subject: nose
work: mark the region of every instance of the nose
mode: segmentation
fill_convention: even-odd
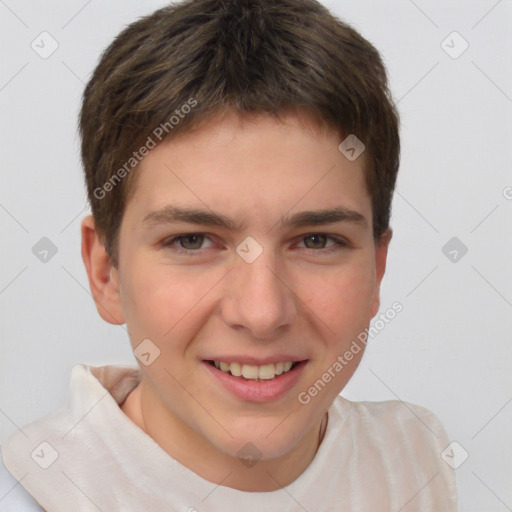
[[[278,265],[274,256],[264,252],[255,261],[249,263],[240,258],[236,262],[227,277],[226,292],[221,308],[221,312],[224,322],[230,327],[239,331],[246,330],[251,337],[261,339],[271,339],[283,334],[289,326],[293,324],[297,317],[297,298],[293,292],[293,286],[282,265]]]

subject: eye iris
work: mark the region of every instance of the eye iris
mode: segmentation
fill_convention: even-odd
[[[186,249],[197,249],[201,247],[204,237],[203,235],[188,235],[181,237],[181,245]],[[188,239],[192,241],[191,245],[187,243]]]
[[[326,235],[315,234],[307,237],[306,238],[306,246],[308,246],[308,241],[314,241],[314,245],[315,243],[317,244],[312,246],[314,247],[307,247],[310,248],[315,248],[324,246],[326,242]],[[318,242],[320,242],[320,245],[318,245]]]

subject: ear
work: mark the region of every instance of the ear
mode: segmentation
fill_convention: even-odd
[[[81,249],[82,257],[87,273],[91,292],[99,314],[107,322],[116,325],[125,323],[120,297],[118,271],[112,264],[109,258],[99,235],[96,230],[93,216],[89,215],[82,220],[81,227],[81,232],[82,242]]]
[[[375,249],[376,282],[374,295],[371,306],[371,318],[373,318],[378,312],[380,305],[380,285],[386,269],[387,254],[390,241],[392,237],[392,230],[388,228],[376,242]]]

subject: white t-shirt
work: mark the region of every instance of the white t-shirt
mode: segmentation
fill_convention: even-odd
[[[268,492],[245,492],[209,482],[175,460],[124,414],[119,406],[138,383],[140,376],[138,367],[116,366],[94,367],[77,363],[72,370],[70,387],[64,407],[30,424],[10,437],[1,447],[5,469],[0,463],[0,511],[95,512],[150,512],[170,511],[183,512],[253,512],[269,511],[350,512],[457,512],[454,472],[439,455],[449,443],[443,428],[435,416],[426,409],[400,401],[374,402],[352,402],[338,396],[331,406],[324,438],[312,462],[296,480],[282,489]]]

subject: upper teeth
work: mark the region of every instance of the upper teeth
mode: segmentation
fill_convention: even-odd
[[[294,362],[286,362],[272,363],[260,366],[247,364],[242,364],[235,362],[214,361],[215,367],[225,372],[231,372],[232,375],[238,377],[242,376],[247,379],[265,379],[267,380],[272,379],[276,376],[286,372],[290,370]]]

